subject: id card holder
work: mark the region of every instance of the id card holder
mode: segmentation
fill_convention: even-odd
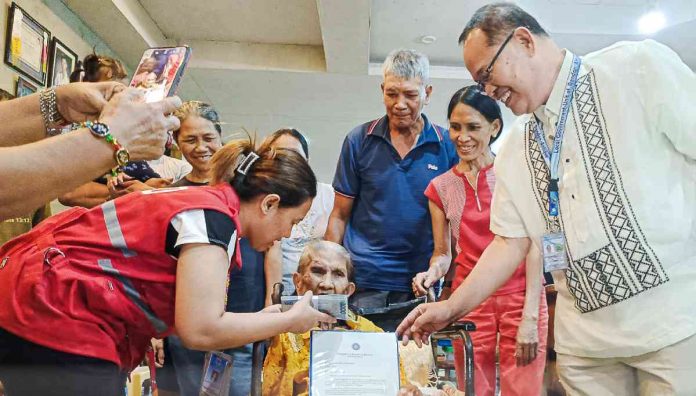
[[[566,247],[564,235],[560,232],[549,233],[542,236],[541,244],[543,257],[544,271],[549,272],[568,269],[569,265],[566,251]]]
[[[228,396],[231,380],[233,361],[232,356],[216,351],[206,353],[203,374],[199,396]]]

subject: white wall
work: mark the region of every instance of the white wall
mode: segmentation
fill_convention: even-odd
[[[243,128],[264,136],[279,128],[289,126],[296,127],[310,138],[310,162],[320,181],[331,183],[344,136],[354,127],[362,123],[382,116],[385,112],[380,89],[381,77],[322,73],[277,72],[271,71],[212,70],[191,69],[185,78],[192,78],[184,85],[195,83],[207,96],[203,98],[190,95],[187,99],[200,99],[210,101],[220,110],[227,136]],[[431,120],[446,128],[446,109],[452,94],[461,87],[473,83],[469,80],[447,79],[432,79],[433,93],[431,102],[424,110]],[[514,117],[504,108],[504,123],[510,125]]]

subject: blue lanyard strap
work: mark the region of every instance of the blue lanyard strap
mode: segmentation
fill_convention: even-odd
[[[559,178],[558,171],[560,160],[560,155],[567,117],[570,110],[570,106],[577,83],[581,61],[577,55],[573,55],[573,60],[570,79],[567,82],[562,100],[560,115],[557,125],[552,150],[548,146],[543,134],[540,121],[535,117],[535,139],[538,143],[540,147],[545,161],[549,169],[550,178],[549,183],[549,216],[558,216],[558,182]]]

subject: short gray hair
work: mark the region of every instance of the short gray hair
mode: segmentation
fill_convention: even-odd
[[[405,79],[409,79],[420,78],[421,82],[426,86],[429,82],[429,61],[427,56],[415,50],[409,49],[398,49],[389,53],[383,64],[382,68],[383,76],[391,75]]]
[[[345,260],[347,274],[346,275],[350,282],[354,282],[354,269],[350,254],[343,246],[333,242],[319,239],[316,239],[307,244],[300,257],[298,264],[297,272],[303,274],[311,262],[316,259],[317,256],[325,252],[332,252]]]

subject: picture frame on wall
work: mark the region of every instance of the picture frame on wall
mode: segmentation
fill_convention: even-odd
[[[21,97],[25,96],[30,95],[38,91],[38,87],[27,79],[23,78],[22,76],[18,76],[16,85],[16,89],[15,96],[17,97]]]
[[[51,43],[49,77],[49,82],[48,86],[51,87],[67,84],[69,83],[70,75],[74,71],[78,61],[78,55],[68,47],[61,41],[54,36]]]
[[[6,64],[41,86],[46,86],[48,72],[48,50],[51,34],[47,29],[28,14],[23,9],[13,2],[8,13],[4,59]]]

